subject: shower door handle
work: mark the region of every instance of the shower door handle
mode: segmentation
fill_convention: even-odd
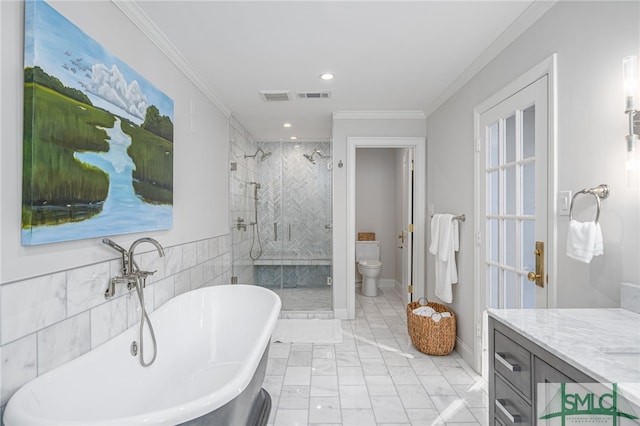
[[[291,241],[291,224],[288,224],[288,241]]]
[[[273,224],[274,228],[274,241],[277,241],[278,240],[278,236],[277,223],[275,223]]]

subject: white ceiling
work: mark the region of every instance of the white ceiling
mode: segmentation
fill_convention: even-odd
[[[178,52],[179,62],[188,68],[200,87],[237,118],[256,140],[288,140],[293,134],[300,140],[330,140],[332,113],[347,111],[423,111],[442,98],[443,94],[532,4],[534,0],[500,1],[187,1],[139,1],[136,7],[137,15],[152,32],[151,36]],[[265,102],[259,94],[259,90],[288,90],[292,92],[331,91],[331,99]],[[318,76],[324,71],[332,71],[336,77],[331,81],[321,81]],[[288,130],[281,126],[288,121],[294,126]]]

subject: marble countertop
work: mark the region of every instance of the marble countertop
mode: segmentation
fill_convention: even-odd
[[[489,309],[489,315],[498,321],[511,328],[544,349],[595,379],[603,383],[619,383],[619,390],[623,390],[634,400],[640,403],[640,314],[618,308],[606,309]]]

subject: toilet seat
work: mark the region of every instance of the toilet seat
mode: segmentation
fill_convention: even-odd
[[[381,261],[375,260],[368,260],[364,259],[366,260],[361,260],[358,262],[361,267],[368,268],[377,268],[381,267],[382,263]]]

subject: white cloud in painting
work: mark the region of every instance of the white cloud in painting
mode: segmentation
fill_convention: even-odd
[[[148,103],[146,96],[144,95],[138,82],[135,80],[128,84],[126,80],[116,65],[114,65],[110,68],[103,64],[99,63],[92,66],[92,73],[90,86],[86,88],[92,93],[121,108],[134,116],[144,120]]]

